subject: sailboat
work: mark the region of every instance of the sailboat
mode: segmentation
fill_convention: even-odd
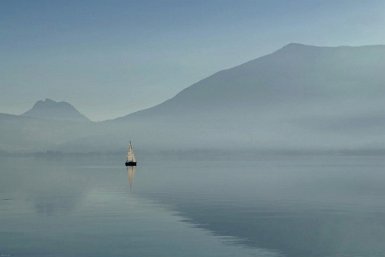
[[[132,141],[130,141],[128,149],[127,160],[125,163],[125,166],[136,166],[137,164],[134,153],[133,148],[131,142]]]

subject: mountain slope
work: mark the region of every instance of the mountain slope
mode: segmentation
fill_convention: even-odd
[[[130,124],[125,130],[145,143],[150,137],[153,144],[161,143],[166,144],[172,142],[177,145],[224,147],[228,144],[239,147],[282,148],[349,148],[382,147],[385,138],[383,130],[385,114],[385,74],[382,70],[385,66],[385,46],[341,47],[320,47],[297,44],[290,44],[275,52],[233,68],[221,71],[187,88],[168,101],[149,109],[137,112],[109,122],[110,127],[124,123]]]
[[[60,113],[27,112],[24,117],[34,114],[36,118],[17,126],[14,122],[1,122],[0,134],[4,135],[13,134],[8,138],[16,138],[19,149],[35,149],[37,144],[41,149],[71,152],[94,152],[125,151],[128,141],[132,140],[138,149],[161,150],[200,149],[204,148],[278,150],[348,150],[383,149],[385,145],[385,72],[385,46],[341,47],[320,47],[297,44],[290,44],[275,52],[230,69],[224,70],[198,82],[182,91],[174,97],[154,107],[113,120],[95,123],[51,120]],[[3,144],[0,150],[12,149],[13,140],[7,140],[7,144]],[[12,131],[18,131],[16,137]]]
[[[54,120],[73,121],[89,121],[89,119],[83,115],[70,104],[66,102],[57,102],[50,99],[44,99],[46,100],[41,100],[35,103],[35,104],[31,109],[21,115],[23,116],[37,118]]]
[[[2,135],[0,142],[0,152],[40,152],[54,149],[57,146],[65,143],[69,141],[78,139],[90,134],[89,132],[94,127],[94,123],[90,122],[86,117],[82,115],[71,105],[65,102],[57,102],[47,99],[44,101],[39,101],[34,105],[32,109],[21,115],[0,114],[0,135]]]
[[[187,88],[171,99],[161,104],[146,110],[131,114],[121,118],[129,120],[135,117],[166,115],[173,115],[216,110],[220,112],[224,109],[230,110],[241,108],[244,112],[249,107],[274,108],[286,104],[299,104],[317,101],[321,104],[334,100],[338,101],[342,100],[357,101],[365,105],[374,100],[380,101],[385,94],[385,76],[383,70],[385,66],[385,46],[343,47],[320,47],[297,44],[289,44],[278,51],[230,69],[221,71]],[[362,102],[363,98],[369,102]]]

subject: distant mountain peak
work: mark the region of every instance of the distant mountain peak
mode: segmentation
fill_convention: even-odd
[[[289,43],[282,48],[287,48],[302,47],[308,47],[311,45],[307,45],[302,43],[290,42],[292,43]],[[310,46],[313,47],[315,46]]]
[[[31,109],[21,115],[24,116],[53,120],[76,121],[89,121],[89,119],[82,114],[73,106],[67,102],[63,101],[58,102],[48,98],[44,99],[46,100],[41,100],[37,101]]]
[[[43,104],[41,103],[52,104],[61,103],[63,102],[58,102],[51,99],[49,98],[44,99],[46,100],[40,100],[36,103]]]
[[[49,98],[45,98],[47,99],[37,101],[34,105],[33,108],[46,108],[58,106],[70,106],[74,107],[72,105],[64,101],[55,101]]]
[[[275,51],[278,52],[287,52],[292,53],[304,51],[308,50],[312,50],[324,48],[329,48],[327,47],[310,45],[299,43],[290,43]]]

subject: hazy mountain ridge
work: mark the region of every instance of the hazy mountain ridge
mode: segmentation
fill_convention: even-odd
[[[36,102],[34,106],[29,110],[20,116],[25,116],[29,117],[47,119],[55,120],[72,121],[91,121],[87,117],[82,114],[74,107],[70,104],[66,102],[62,101],[63,102],[57,102],[47,98],[47,99]]]
[[[343,47],[319,47],[296,44],[290,44],[275,52],[232,68],[221,71],[188,87],[172,98],[159,105],[121,118],[129,120],[134,117],[153,114],[152,116],[169,113],[174,113],[182,107],[184,111],[196,112],[201,107],[208,111],[217,109],[221,111],[225,108],[231,109],[241,107],[274,107],[278,104],[295,101],[304,102],[312,101],[316,98],[322,101],[326,98],[335,97],[344,94],[348,95],[357,93],[346,91],[361,90],[361,94],[368,94],[368,98],[385,94],[383,67],[385,67],[385,46]],[[363,90],[361,82],[377,83],[376,88]]]
[[[382,130],[385,116],[385,74],[382,69],[385,65],[385,46],[339,47],[321,47],[296,44],[290,44],[273,53],[256,59],[230,69],[223,70],[183,90],[174,97],[154,107],[125,116],[110,122],[111,126],[115,122],[131,124],[129,129],[134,137],[138,136],[140,141],[147,141],[141,134],[147,133],[152,135],[158,133],[162,138],[152,138],[154,142],[167,143],[166,137],[177,145],[223,147],[230,144],[234,147],[267,148],[313,148],[332,149],[339,148],[350,149],[380,147],[384,142],[385,136]]]
[[[16,152],[38,152],[51,150],[62,144],[74,139],[83,138],[87,131],[93,128],[93,123],[89,121],[86,117],[79,113],[73,106],[66,102],[57,102],[50,99],[38,101],[30,110],[20,115],[4,114],[0,114],[0,134],[3,135],[0,142],[0,151],[9,153]]]
[[[292,149],[302,151],[309,149],[325,150],[348,149],[381,149],[385,144],[385,74],[382,69],[385,65],[385,46],[341,47],[321,47],[296,44],[290,44],[275,52],[229,69],[218,72],[202,80],[183,90],[173,98],[151,108],[133,113],[117,119],[94,123],[79,127],[68,125],[67,132],[63,134],[50,147],[47,139],[47,149],[72,152],[113,151],[126,148],[127,142],[131,139],[142,149],[186,149],[217,148],[287,150]]]
[[[1,114],[0,116],[0,133],[3,135],[0,142],[0,151],[10,153],[21,152],[19,153],[42,152],[54,150],[59,146],[66,143],[70,140],[82,139],[88,132],[94,128],[92,123],[79,122],[57,121],[16,116],[11,118],[9,117],[4,118]],[[79,152],[75,149],[68,149],[72,152]]]

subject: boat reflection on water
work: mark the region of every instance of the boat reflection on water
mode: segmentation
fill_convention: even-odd
[[[136,167],[134,166],[128,166],[127,168],[128,176],[128,180],[130,191],[132,191],[133,187],[133,183],[135,175],[136,169]]]

